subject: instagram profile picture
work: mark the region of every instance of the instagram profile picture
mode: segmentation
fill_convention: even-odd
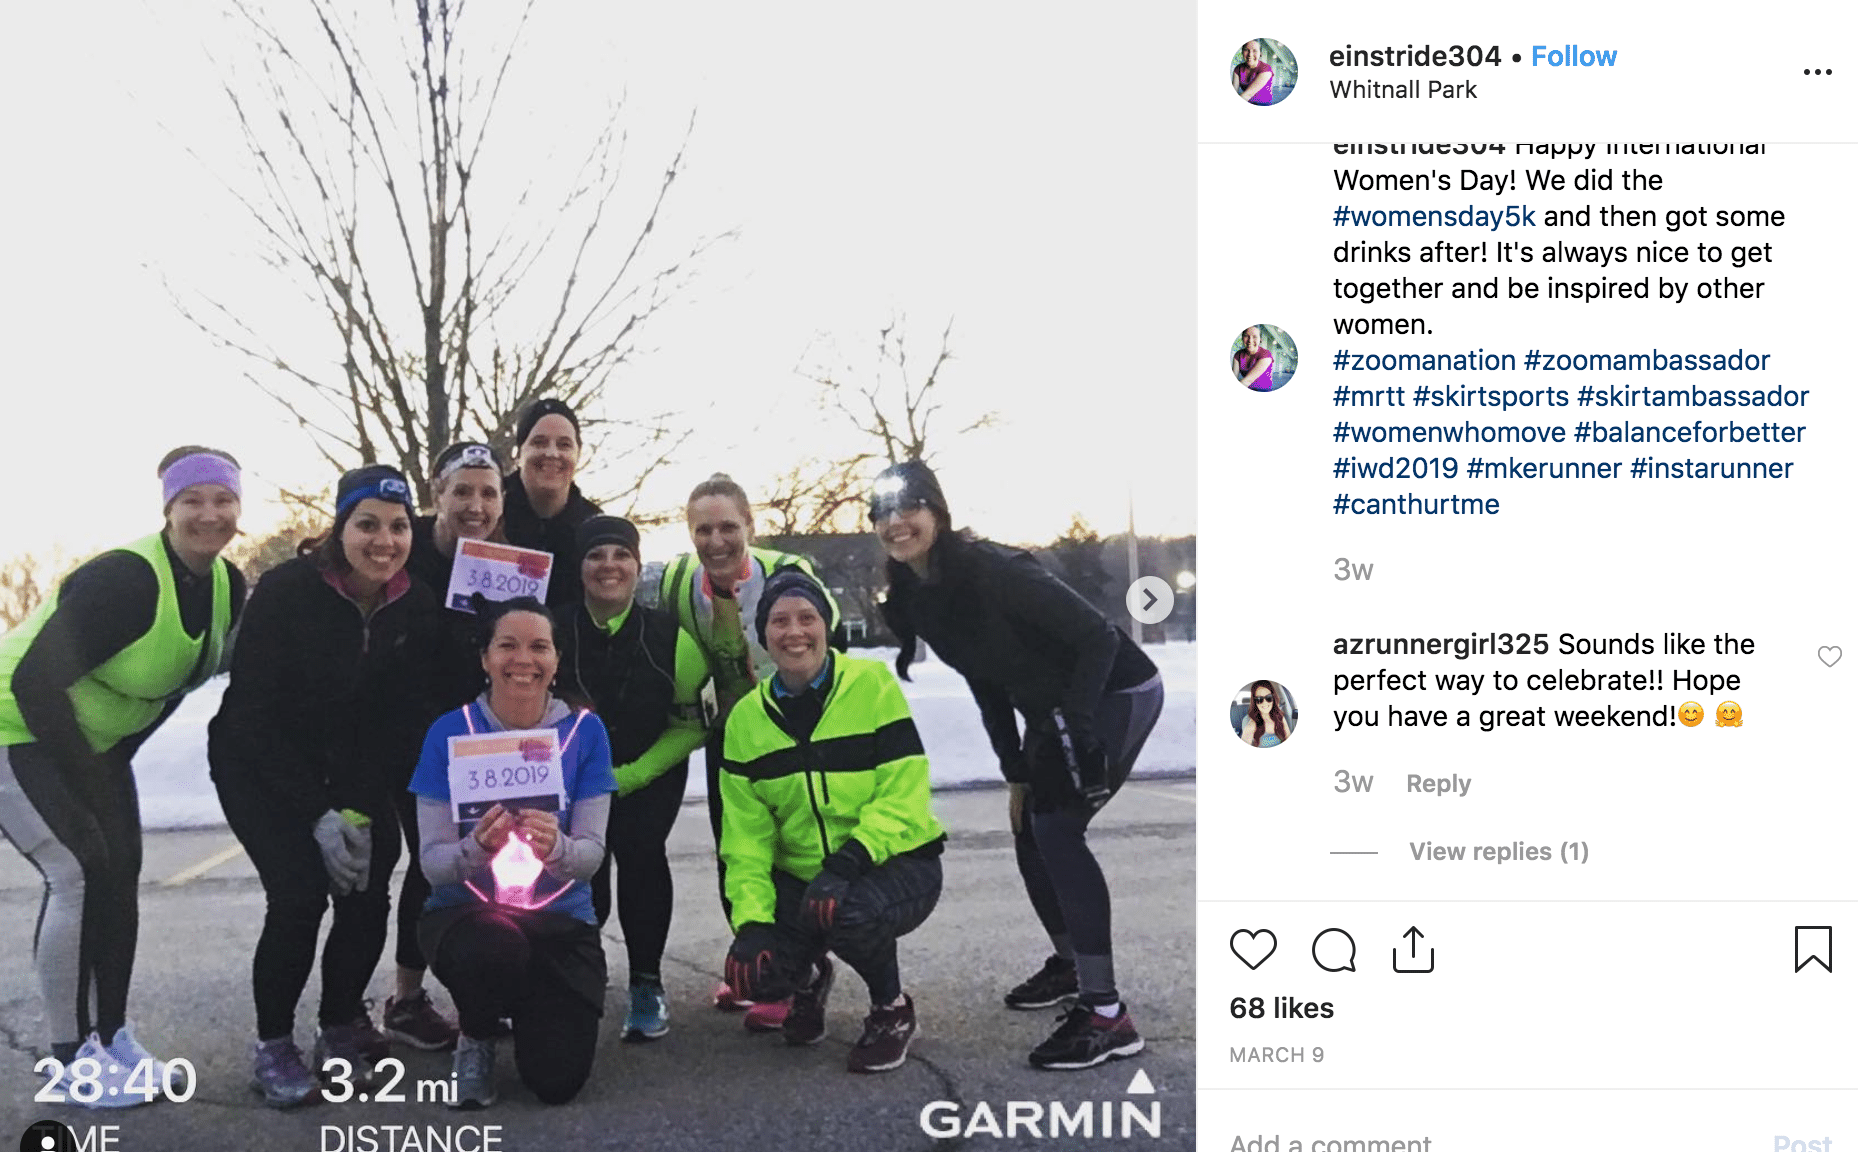
[[[1233,91],[1243,100],[1254,105],[1270,106],[1281,102],[1289,97],[1297,82],[1297,62],[1289,48],[1274,39],[1260,37],[1245,41],[1233,55],[1230,66]]]
[[[1287,386],[1297,368],[1298,355],[1296,345],[1287,332],[1277,326],[1259,323],[1248,326],[1233,340],[1230,352],[1230,366],[1234,376],[1247,389],[1259,392],[1272,392]]]
[[[1229,713],[1230,723],[1241,743],[1258,748],[1274,747],[1286,741],[1295,730],[1297,719],[1296,707],[1288,692],[1276,681],[1262,679],[1249,682],[1241,688],[1232,700]]]

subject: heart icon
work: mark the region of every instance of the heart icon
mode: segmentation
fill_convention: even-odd
[[[1831,667],[1837,664],[1842,656],[1842,649],[1837,646],[1823,646],[1818,649],[1818,656],[1824,665]]]
[[[1277,946],[1277,939],[1271,930],[1241,930],[1234,932],[1229,941],[1229,947],[1236,956],[1251,969],[1255,970],[1273,955]]]

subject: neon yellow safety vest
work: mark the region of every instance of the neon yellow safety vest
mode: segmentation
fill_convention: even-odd
[[[156,574],[158,593],[155,617],[148,631],[69,688],[69,696],[79,725],[94,751],[104,751],[155,723],[168,705],[219,671],[231,618],[229,570],[225,561],[216,559],[213,566],[212,610],[208,626],[199,637],[188,636],[181,622],[173,569],[159,532],[118,549],[142,557]],[[12,687],[13,671],[58,605],[55,593],[0,641],[0,745],[8,746],[36,741],[20,713]]]
[[[757,682],[774,675],[774,662],[754,637],[754,623],[761,590],[768,579],[781,570],[797,570],[819,580],[811,562],[804,556],[750,546],[749,551],[749,575],[735,591],[743,626],[746,669],[727,666],[720,655],[713,627],[714,615],[712,599],[702,591],[703,567],[691,553],[680,556],[665,569],[660,586],[658,606],[673,615],[679,626],[696,638],[720,692],[747,691],[745,681],[750,668]],[[829,637],[839,629],[842,615],[829,590],[825,593],[830,616],[826,623]]]

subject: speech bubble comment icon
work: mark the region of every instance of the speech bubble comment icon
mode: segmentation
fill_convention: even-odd
[[[1271,930],[1241,930],[1234,931],[1229,941],[1230,950],[1252,970],[1258,969],[1276,951],[1277,939]]]
[[[1345,930],[1338,928],[1329,928],[1317,935],[1312,945],[1312,955],[1318,967],[1327,972],[1355,971],[1356,945],[1351,935]]]

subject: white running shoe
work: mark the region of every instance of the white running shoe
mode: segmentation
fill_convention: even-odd
[[[154,1066],[152,1079],[147,1082],[158,1087],[164,1085],[173,1093],[180,1090],[178,1071],[172,1062],[158,1058],[148,1051],[133,1034],[133,1022],[125,1022],[105,1048],[118,1065],[133,1069],[140,1061],[150,1061]]]
[[[136,1075],[137,1066],[134,1061],[126,1062],[104,1045],[93,1032],[83,1043],[63,1074],[61,1090],[67,1103],[82,1107],[101,1109],[129,1108],[150,1103],[160,1095],[159,1081],[152,1079],[146,1065],[140,1075]],[[95,1074],[91,1075],[91,1067],[80,1067],[86,1060],[95,1062]]]

